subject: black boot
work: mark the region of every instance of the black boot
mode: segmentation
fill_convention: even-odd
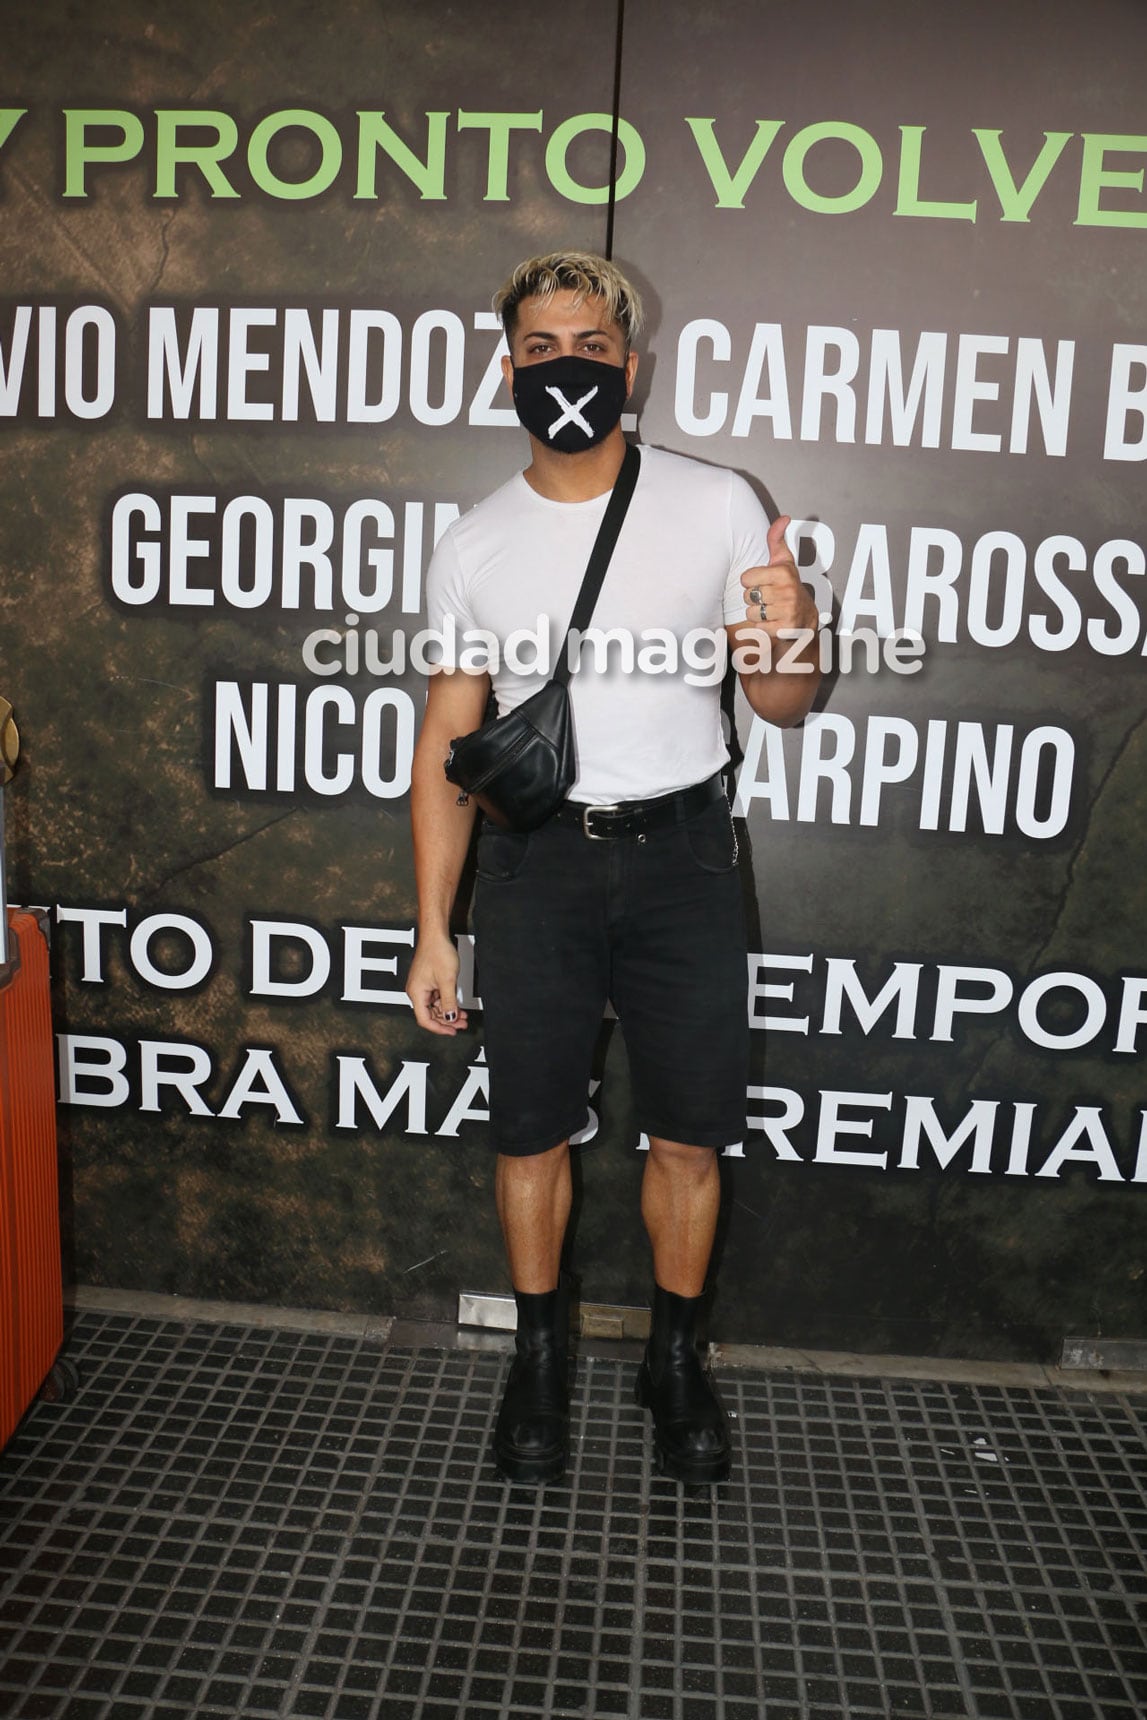
[[[517,1306],[516,1350],[494,1432],[494,1457],[499,1474],[509,1481],[540,1483],[559,1479],[565,1470],[568,1446],[569,1406],[568,1377],[569,1297],[565,1285],[545,1294],[514,1293]]]
[[[724,1480],[731,1470],[731,1445],[727,1418],[697,1352],[694,1335],[695,1318],[702,1298],[685,1298],[655,1286],[651,1335],[636,1383],[636,1402],[652,1412],[655,1459],[658,1471],[680,1481],[702,1483]]]

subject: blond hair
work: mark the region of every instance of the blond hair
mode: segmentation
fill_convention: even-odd
[[[493,310],[500,316],[508,343],[512,341],[519,306],[524,299],[534,297],[544,300],[559,291],[572,289],[578,296],[576,302],[592,297],[602,299],[609,320],[616,321],[622,330],[627,351],[641,328],[643,311],[638,292],[613,263],[596,254],[576,251],[559,251],[527,259],[519,264],[493,298]]]

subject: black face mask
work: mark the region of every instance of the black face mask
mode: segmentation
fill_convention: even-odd
[[[522,425],[543,444],[563,453],[575,453],[592,447],[604,440],[619,422],[626,399],[626,367],[569,355],[531,365],[513,367],[513,400]]]

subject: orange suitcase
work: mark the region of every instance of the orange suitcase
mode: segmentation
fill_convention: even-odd
[[[7,910],[7,940],[0,939],[0,1135],[0,1447],[4,1444],[54,1368],[63,1337],[62,1276],[59,1219],[55,1096],[46,914]]]

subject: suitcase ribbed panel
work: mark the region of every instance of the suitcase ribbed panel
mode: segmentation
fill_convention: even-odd
[[[63,1335],[54,1072],[47,941],[36,915],[13,912],[9,916],[10,939],[18,942],[19,962],[12,977],[0,990],[0,1445],[8,1438],[55,1361]]]

